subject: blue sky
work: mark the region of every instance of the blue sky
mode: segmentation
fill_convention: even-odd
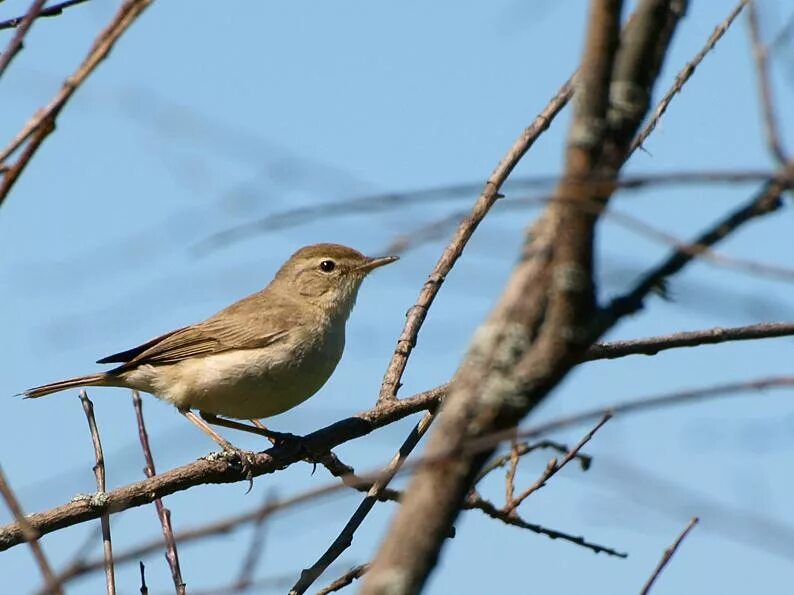
[[[94,360],[196,320],[265,285],[283,259],[303,244],[336,240],[374,255],[399,236],[473,203],[475,193],[383,213],[349,215],[281,229],[198,255],[195,246],[214,233],[282,210],[371,194],[483,181],[507,148],[579,62],[586,3],[496,0],[492,2],[310,3],[154,3],[59,117],[57,132],[45,143],[0,210],[0,318],[6,345],[0,384],[6,423],[0,436],[0,462],[28,512],[42,510],[94,489],[91,445],[77,394],[66,393],[31,402],[11,397],[28,386],[98,369]],[[777,537],[741,528],[741,515],[758,515],[794,536],[789,467],[794,449],[791,395],[778,391],[611,421],[586,448],[596,461],[587,474],[568,468],[522,507],[523,517],[631,553],[627,560],[606,558],[468,513],[460,519],[427,592],[637,592],[669,543],[693,514],[703,517],[654,592],[780,593],[789,582],[793,541],[769,548]],[[739,21],[705,60],[645,147],[627,166],[630,173],[773,167],[763,143],[746,27]],[[403,320],[444,245],[437,241],[418,248],[366,281],[349,324],[347,351],[334,377],[313,400],[269,422],[275,429],[302,434],[371,406]],[[688,387],[791,372],[792,341],[779,339],[588,364],[575,371],[527,423],[601,404]],[[534,212],[497,208],[478,231],[431,310],[404,379],[403,395],[439,384],[453,374],[471,334],[498,296]],[[698,263],[672,281],[673,303],[651,300],[646,311],[616,327],[612,337],[630,337],[794,318],[792,285]],[[90,2],[35,25],[23,51],[0,82],[0,137],[9,138],[52,96],[114,11],[117,3]],[[347,493],[273,519],[259,576],[296,574],[323,552],[360,499]],[[752,185],[651,189],[618,195],[615,206],[685,239],[752,194]],[[177,530],[255,506],[269,494],[287,496],[329,480],[322,471],[299,465],[275,476],[258,478],[250,495],[242,485],[202,487],[166,498]],[[142,478],[131,403],[125,390],[91,390],[105,449],[110,488]],[[668,249],[605,220],[599,235],[598,267],[602,297],[615,294]],[[145,412],[158,469],[165,470],[203,456],[214,446],[167,405],[145,396]],[[234,577],[250,535],[247,530],[180,550],[184,578],[193,589],[223,584]],[[790,266],[792,213],[787,209],[747,228],[719,248],[729,254]],[[694,2],[679,31],[657,90],[658,97],[734,3]],[[362,470],[388,461],[415,421],[411,418],[338,450],[345,461]],[[527,155],[515,176],[559,173],[569,114],[566,110]],[[112,517],[115,548],[120,551],[161,532],[152,506]],[[39,576],[27,548],[19,547],[0,555],[1,582],[25,593],[35,587]],[[349,564],[370,559],[394,508],[384,503],[368,518],[343,560]],[[773,80],[789,149],[794,125],[792,62],[776,60]],[[94,527],[83,525],[41,540],[56,568],[64,564]],[[146,559],[151,592],[169,592],[171,576],[161,555]],[[763,2],[762,23],[769,38],[788,15],[784,2]],[[527,486],[546,465],[541,453],[523,462],[519,479]],[[137,567],[124,565],[117,572],[119,592],[137,591]],[[72,584],[74,593],[101,593],[102,576]],[[2,19],[24,12],[26,3],[10,0],[0,5]],[[239,447],[263,448],[255,437],[232,435]],[[586,429],[576,428],[553,437],[575,443]],[[497,477],[483,491],[498,500],[503,493]],[[662,489],[643,472],[675,485]]]

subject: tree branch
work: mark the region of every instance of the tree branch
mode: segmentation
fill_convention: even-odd
[[[675,541],[664,553],[659,563],[641,591],[641,595],[647,595],[650,591],[654,583],[664,569],[683,541],[689,533],[699,521],[698,517],[693,517]]]
[[[4,51],[0,56],[0,78],[11,62],[23,47],[23,41],[33,23],[40,13],[46,0],[34,0],[26,13],[19,23],[17,30]]]
[[[97,497],[103,496],[106,490],[104,457],[100,438],[94,414],[93,404],[84,390],[80,390],[79,397],[87,420],[94,449],[95,459],[94,471],[97,485]],[[109,514],[101,515],[101,526],[103,545],[103,556],[106,579],[106,591],[108,595],[114,595],[116,591],[115,585],[114,566]]]
[[[165,556],[169,566],[177,595],[185,595],[186,586],[182,577],[178,554],[171,521],[170,512],[164,505],[160,497],[154,497],[154,504],[161,524],[166,547],[166,552]],[[145,461],[144,473],[150,480],[156,476],[156,472],[153,458],[144,421],[140,396],[137,391],[132,391],[132,399],[136,420],[139,438],[143,452]]]
[[[512,428],[549,393],[601,333],[591,331],[595,308],[592,255],[595,224],[599,215],[579,208],[581,202],[606,202],[614,188],[611,183],[628,155],[629,145],[649,105],[650,91],[683,10],[682,2],[642,1],[622,34],[626,43],[617,51],[621,2],[605,0],[592,1],[587,40],[577,80],[578,97],[566,151],[565,175],[555,191],[555,197],[528,238],[521,263],[517,265],[496,307],[476,335],[453,381],[427,448],[428,457],[445,453],[452,459],[442,465],[422,467],[413,476],[402,503],[366,578],[361,592],[367,595],[386,593],[401,594],[418,593],[436,563],[445,536],[477,474],[490,455],[488,450],[466,455],[464,445],[488,433]],[[609,181],[602,184],[588,183],[595,174]]]
[[[125,0],[107,27],[98,35],[84,60],[74,73],[65,80],[59,92],[46,106],[35,113],[16,136],[0,153],[0,171],[4,177],[0,189],[0,204],[1,206],[19,176],[48,135],[54,130],[57,117],[76,91],[96,68],[109,54],[120,37],[150,4],[154,0]],[[14,164],[9,167],[5,162],[28,140],[28,145]],[[23,26],[19,26],[15,38],[23,31]],[[44,3],[38,0],[39,5]]]
[[[38,540],[41,534],[33,525],[23,511],[12,489],[6,480],[2,468],[0,468],[0,493],[17,522],[15,524],[21,540],[28,543],[45,582],[47,592],[56,595],[60,595],[64,592],[56,580],[50,564]]]

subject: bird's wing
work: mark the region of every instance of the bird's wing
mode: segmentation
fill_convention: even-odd
[[[253,349],[267,346],[285,338],[299,322],[285,312],[279,303],[268,304],[267,315],[261,310],[261,301],[251,300],[252,296],[233,305],[209,319],[197,324],[184,327],[157,337],[139,346],[101,359],[97,363],[123,363],[113,372],[131,369],[142,364],[151,364],[156,365],[176,363],[188,358],[205,356],[238,349]]]

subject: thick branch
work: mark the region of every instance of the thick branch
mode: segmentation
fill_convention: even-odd
[[[595,308],[592,257],[596,213],[580,208],[580,202],[606,201],[614,189],[611,183],[628,154],[629,144],[646,111],[651,88],[683,9],[681,2],[643,1],[626,29],[627,44],[617,51],[621,2],[605,0],[594,0],[578,82],[578,99],[567,146],[565,174],[555,193],[555,197],[528,240],[522,261],[517,265],[496,307],[478,331],[452,384],[427,449],[429,457],[445,452],[453,460],[419,469],[410,483],[401,506],[361,590],[365,595],[418,593],[435,565],[444,539],[489,451],[467,454],[460,447],[486,434],[513,427],[548,394],[598,336],[591,322]],[[588,183],[594,175],[605,176],[606,184]],[[632,93],[616,94],[621,89],[633,89]]]

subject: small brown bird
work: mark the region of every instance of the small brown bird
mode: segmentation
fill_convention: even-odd
[[[204,422],[275,436],[257,420],[281,413],[296,406],[316,393],[330,377],[341,358],[345,342],[345,327],[362,281],[372,270],[398,260],[395,256],[370,258],[351,248],[336,244],[319,244],[301,248],[287,260],[267,287],[229,306],[205,321],[169,332],[131,349],[101,359],[96,362],[121,364],[106,372],[72,378],[29,389],[22,394],[27,398],[36,398],[74,387],[96,386],[125,387],[149,393],[176,406],[181,413],[228,451],[235,448]],[[251,420],[257,427],[221,418],[217,416]]]

